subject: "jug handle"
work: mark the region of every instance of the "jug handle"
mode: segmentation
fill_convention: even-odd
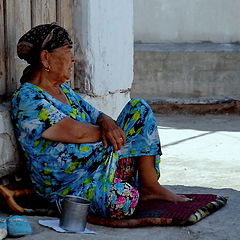
[[[56,205],[60,214],[62,213],[62,208],[61,204],[60,200],[61,202],[61,197],[64,197],[62,196],[58,196],[55,202],[56,202]]]

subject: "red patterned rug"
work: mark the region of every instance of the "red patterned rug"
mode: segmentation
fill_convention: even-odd
[[[190,201],[178,203],[177,204],[165,201],[157,200],[140,201],[134,213],[130,218],[118,220],[118,219],[103,218],[95,216],[90,215],[88,218],[88,222],[90,223],[112,227],[138,227],[143,226],[166,225],[181,225],[179,226],[189,225],[193,224],[208,216],[218,210],[222,207],[227,203],[227,198],[215,195],[209,194],[183,194],[192,200]]]

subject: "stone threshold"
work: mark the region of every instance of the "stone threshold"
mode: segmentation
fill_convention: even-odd
[[[170,113],[191,114],[240,114],[240,100],[231,98],[215,99],[202,98],[198,99],[190,98],[192,99],[178,99],[170,98],[168,99],[145,99],[151,107],[152,109],[155,113],[166,114]]]

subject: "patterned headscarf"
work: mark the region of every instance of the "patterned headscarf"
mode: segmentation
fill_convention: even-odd
[[[55,23],[51,23],[53,24],[47,24],[39,25],[34,27],[21,37],[17,45],[17,53],[19,57],[20,58],[25,60],[31,65],[33,65],[37,63],[39,58],[39,55],[42,50],[46,50],[50,51],[56,48],[66,45],[72,44],[72,42],[67,31],[66,30]]]

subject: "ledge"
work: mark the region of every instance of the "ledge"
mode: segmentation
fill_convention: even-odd
[[[134,50],[137,51],[143,51],[164,52],[229,52],[240,51],[240,43],[231,43],[227,44],[217,43],[201,42],[203,43],[166,43],[152,44],[142,43],[144,44],[139,43],[135,43],[134,46]]]
[[[148,102],[152,109],[155,113],[166,114],[170,113],[191,114],[240,114],[240,100],[238,99],[229,98],[219,99],[209,99],[205,98],[195,99],[194,98],[190,99],[176,99],[171,98],[167,99],[146,99],[147,103]]]

